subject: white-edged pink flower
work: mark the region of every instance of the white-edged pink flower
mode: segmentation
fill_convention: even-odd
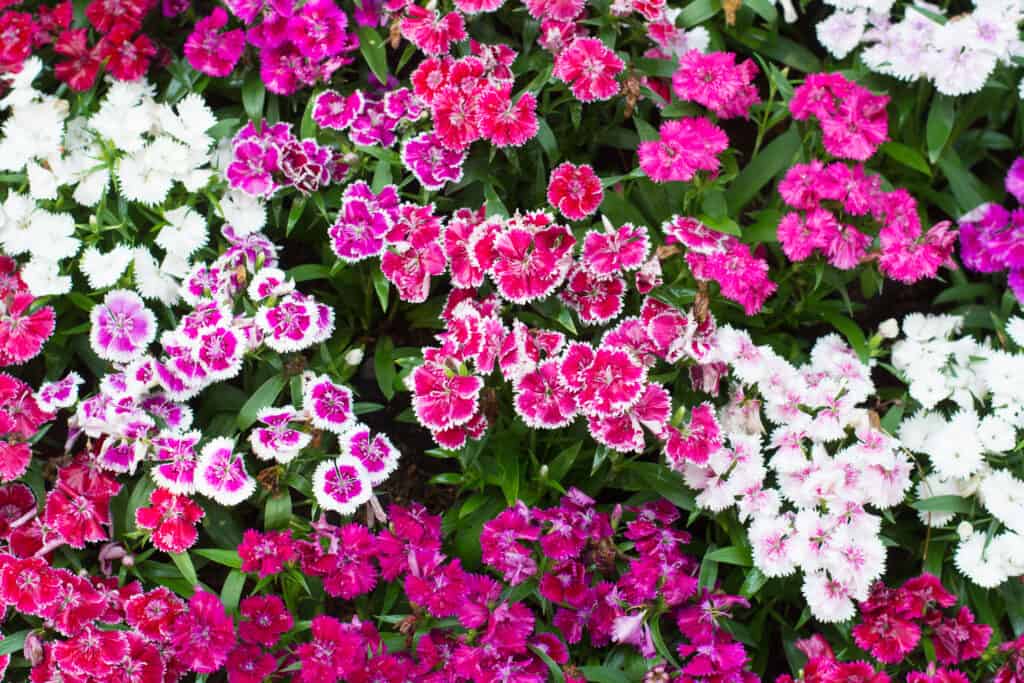
[[[292,293],[273,306],[260,308],[255,317],[256,324],[263,334],[263,342],[272,349],[281,353],[295,352],[306,348],[312,344],[317,331],[318,310],[314,302],[297,297]]]
[[[380,254],[385,244],[385,238],[391,227],[391,220],[386,212],[374,209],[369,203],[361,199],[353,198],[344,201],[336,221],[329,229],[328,233],[331,240],[331,248],[337,257],[348,263],[354,263]]]
[[[577,267],[568,276],[565,288],[559,293],[559,298],[576,311],[581,322],[586,325],[605,324],[616,318],[622,312],[626,281],[618,276],[597,277],[584,267]]]
[[[477,411],[477,402],[485,381],[478,376],[458,374],[438,360],[432,360],[430,355],[425,352],[426,361],[412,371],[408,379],[408,384],[412,391],[413,410],[421,424],[434,431],[444,430],[464,424],[470,420]]]
[[[486,271],[490,266],[490,262],[481,263],[472,246],[484,239],[489,243],[497,231],[501,229],[501,222],[497,219],[486,220],[483,206],[477,212],[463,207],[458,209],[446,224],[443,235],[444,252],[449,264],[453,286],[460,288],[477,288],[482,284]]]
[[[578,396],[580,411],[586,415],[609,416],[620,413],[629,408],[640,399],[646,384],[646,369],[626,349],[616,348],[599,348],[594,354],[592,363],[582,371],[582,384]],[[564,359],[561,369],[564,377],[567,367]]]
[[[278,297],[285,295],[294,290],[295,284],[284,272],[278,268],[265,267],[255,274],[247,289],[247,294],[252,301],[258,302],[273,296]]]
[[[226,437],[216,437],[203,447],[195,470],[195,490],[225,506],[234,506],[249,498],[256,488],[256,481],[246,472],[243,455],[234,452],[234,441]]]
[[[80,375],[75,372],[71,372],[63,378],[54,382],[50,382],[43,384],[35,395],[35,399],[41,410],[48,412],[55,412],[61,408],[66,408],[75,404],[78,399],[78,387],[84,381]]]
[[[370,484],[374,486],[381,484],[397,469],[401,453],[385,434],[371,435],[369,428],[364,425],[360,425],[348,431],[339,438],[339,444],[342,454],[352,456],[361,462],[368,473]]]
[[[454,151],[446,148],[435,133],[431,131],[417,136],[406,141],[402,148],[401,154],[402,162],[427,191],[438,191],[448,182],[457,183],[462,179],[464,163],[468,154],[468,150]]]
[[[557,359],[546,359],[534,370],[523,375],[514,385],[514,405],[516,412],[527,426],[534,429],[555,429],[569,425],[577,416],[577,403],[575,395],[559,379],[559,365]]]
[[[194,356],[207,372],[210,380],[225,380],[235,377],[241,370],[243,357],[245,350],[245,344],[241,334],[231,327],[218,326],[201,333],[195,342],[194,351]]]
[[[201,436],[200,431],[191,431],[183,434],[169,433],[162,433],[153,439],[154,452],[153,458],[159,462],[150,471],[151,477],[157,485],[176,495],[191,495],[195,490],[195,473],[197,462],[195,447]]]
[[[498,234],[488,249],[493,251],[493,260],[490,273],[500,295],[512,303],[523,304],[548,296],[563,282],[571,264],[571,255],[575,240],[568,227],[551,224],[549,215],[539,214],[543,221],[549,225],[538,226],[531,221],[532,215],[516,224],[511,221],[506,229]]]
[[[119,473],[133,474],[138,464],[145,456],[147,448],[141,440],[133,439],[117,439],[107,438],[102,445],[97,460],[102,468]]]
[[[639,268],[643,265],[650,248],[650,243],[647,228],[643,226],[637,227],[627,223],[615,229],[605,218],[605,231],[588,231],[584,238],[582,257],[584,266],[596,276],[601,277]]]
[[[356,118],[363,111],[366,101],[361,91],[357,90],[346,97],[335,91],[328,89],[319,95],[315,102],[312,117],[319,127],[337,130],[344,130],[349,127]]]
[[[100,358],[119,363],[128,363],[143,353],[156,336],[156,320],[154,314],[147,308],[139,295],[129,290],[114,290],[106,294],[103,302],[93,307],[90,312],[90,341],[93,349]]]
[[[369,500],[372,494],[372,487],[369,474],[361,461],[352,456],[344,455],[338,458],[321,462],[314,471],[313,480],[313,490],[316,501],[324,510],[330,510],[346,515],[354,513],[358,507]]]
[[[341,435],[353,426],[355,419],[352,393],[347,387],[333,383],[327,376],[310,376],[305,382],[303,397],[304,410],[314,427]]]
[[[342,202],[357,199],[366,203],[374,213],[383,212],[391,222],[398,221],[400,214],[399,209],[401,202],[396,185],[392,184],[385,185],[380,191],[375,193],[365,181],[356,181],[347,185],[342,195]]]
[[[254,454],[262,460],[274,460],[282,464],[292,461],[310,442],[313,436],[290,426],[290,423],[301,419],[297,410],[291,406],[278,407],[266,407],[257,412],[256,419],[265,426],[254,429],[249,436],[251,446]]]

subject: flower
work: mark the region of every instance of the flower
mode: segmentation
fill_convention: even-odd
[[[217,596],[200,589],[195,592],[189,601],[187,611],[174,621],[170,636],[170,640],[175,652],[187,669],[199,673],[212,673],[223,666],[236,643],[232,619],[226,613],[223,605]]]
[[[617,77],[624,67],[624,62],[598,39],[581,37],[573,40],[568,47],[556,56],[553,75],[560,80],[568,84],[574,96],[581,102],[591,102],[610,99],[620,91]]]
[[[245,48],[245,33],[239,29],[221,32],[229,20],[224,8],[216,7],[210,15],[196,22],[195,27],[186,40],[184,47],[184,53],[190,65],[198,71],[216,77],[226,77],[232,72]]]
[[[135,520],[138,527],[152,531],[152,540],[155,547],[168,553],[181,553],[191,547],[199,536],[195,526],[204,516],[204,512],[200,506],[186,496],[176,495],[164,489],[158,488],[151,493],[149,507],[139,508],[135,511]]]
[[[343,515],[353,514],[358,507],[369,500],[372,494],[372,486],[370,476],[362,462],[354,456],[344,455],[336,459],[324,461],[317,466],[313,476],[313,491],[317,502],[323,509],[335,511]]]
[[[90,341],[93,349],[100,358],[126,364],[141,355],[156,336],[156,320],[154,314],[147,308],[138,294],[129,290],[113,290],[106,295],[102,303],[93,307],[90,313]]]
[[[728,147],[728,138],[722,130],[705,117],[665,121],[659,130],[659,139],[641,142],[638,151],[640,167],[651,180],[660,183],[672,181],[688,182],[700,171],[717,172],[720,162],[716,156]]]
[[[195,470],[195,490],[225,506],[233,506],[247,499],[255,491],[256,483],[247,473],[243,457],[233,452],[234,444],[232,439],[225,437],[217,437],[206,444],[201,451]]]
[[[352,411],[353,403],[351,391],[346,387],[333,383],[325,376],[314,376],[304,382],[303,395],[304,410],[314,427],[336,433],[340,435],[347,431],[356,420]]]
[[[736,65],[736,54],[728,52],[717,52],[703,53],[697,50],[689,50],[679,61],[680,67],[672,77],[673,90],[680,99],[695,102],[706,107],[721,118],[748,117],[750,107],[760,101],[757,90],[752,81],[759,71],[755,63],[748,59]]]
[[[249,596],[240,602],[239,611],[241,618],[238,625],[239,637],[244,642],[262,645],[269,648],[276,644],[281,635],[292,629],[293,623],[292,616],[285,606],[283,600],[276,595]]]
[[[245,532],[241,543],[238,547],[238,552],[242,562],[241,571],[257,573],[260,579],[279,573],[283,570],[286,563],[293,562],[297,557],[296,546],[291,536],[291,531],[269,532],[262,533],[251,529]]]
[[[366,99],[362,92],[357,90],[347,96],[343,96],[336,91],[328,89],[321,93],[316,99],[312,115],[314,121],[322,128],[328,128],[341,131],[349,127],[362,112],[366,104]]]
[[[562,214],[571,220],[580,220],[596,212],[604,197],[601,181],[589,164],[575,165],[569,162],[564,162],[552,170],[547,190],[548,203],[559,210]]]

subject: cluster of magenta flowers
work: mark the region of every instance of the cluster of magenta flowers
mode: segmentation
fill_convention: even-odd
[[[965,266],[974,271],[984,273],[1007,272],[1009,286],[1019,300],[1024,301],[1024,209],[1018,208],[1011,211],[998,204],[988,203],[977,208],[961,218],[959,235],[962,258]],[[1018,158],[1009,169],[1005,181],[1006,189],[1020,204],[1024,203],[1024,158]]]
[[[232,159],[225,172],[231,187],[254,197],[268,198],[283,186],[292,187],[304,194],[311,193],[343,178],[348,170],[337,152],[310,139],[299,139],[292,133],[290,124],[280,123],[271,125],[263,121],[259,127],[250,122],[232,138]]]
[[[971,679],[957,667],[979,658],[986,652],[992,633],[990,625],[976,623],[972,611],[966,606],[955,609],[957,600],[934,575],[923,574],[893,589],[877,581],[868,598],[859,604],[859,622],[853,626],[852,633],[856,645],[876,661],[842,661],[836,656],[827,640],[819,634],[797,644],[809,659],[799,680],[805,683],[846,683],[853,680],[868,683],[889,683],[896,680],[905,680],[909,683],[968,683]],[[1022,680],[1011,671],[1014,661],[1014,657],[997,673],[996,680],[1005,683]],[[886,665],[902,665],[905,679],[894,679],[885,669]],[[793,683],[794,679],[787,675],[777,678],[775,683]],[[926,664],[921,662],[926,642],[930,653]],[[1006,650],[1020,650],[1012,642]]]
[[[862,166],[839,161],[826,164],[813,160],[791,167],[779,185],[779,191],[786,204],[794,209],[785,215],[778,226],[778,237],[785,254],[793,261],[803,261],[820,251],[832,266],[845,270],[852,269],[868,261],[877,260],[881,272],[888,277],[907,284],[934,277],[941,266],[951,266],[956,235],[946,220],[926,230],[922,226],[917,202],[907,190],[883,191],[880,177],[867,174]],[[820,126],[825,150],[834,157],[862,162],[873,156],[887,136],[886,96],[876,95],[839,74],[812,74],[795,90],[789,107],[794,119],[801,120],[814,117]],[[873,249],[873,235],[877,226],[878,247]]]

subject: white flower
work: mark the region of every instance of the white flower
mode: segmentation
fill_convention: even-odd
[[[29,161],[60,155],[64,129],[64,121],[68,112],[68,102],[55,98],[50,98],[40,101],[32,101],[13,108],[11,114],[2,125],[3,137],[0,141],[0,170],[21,171]]]
[[[855,615],[856,611],[851,596],[850,588],[842,583],[828,576],[826,572],[813,572],[805,575],[802,591],[812,614],[821,621],[828,623],[837,623],[849,620]]]
[[[959,523],[956,529],[957,535],[962,542],[970,538],[974,531],[973,525],[965,520]]]
[[[878,330],[879,334],[884,338],[888,339],[892,339],[897,337],[899,333],[899,323],[893,318],[889,318],[881,323]]]
[[[71,289],[72,282],[71,277],[61,275],[59,265],[55,262],[38,257],[34,257],[20,269],[20,274],[32,294],[37,297],[52,295],[60,295],[68,293]]]
[[[979,492],[981,501],[993,516],[1009,528],[1018,533],[1024,533],[1024,482],[1012,475],[1009,471],[1000,469],[994,471],[980,483]]]
[[[0,225],[0,244],[8,255],[19,255],[30,251],[31,246],[34,242],[31,228],[34,217],[38,210],[36,204],[30,197],[14,192],[10,192],[3,204],[3,221]]]
[[[997,61],[996,56],[989,52],[976,49],[972,46],[962,46],[938,51],[931,57],[929,68],[937,90],[945,95],[956,96],[979,92],[995,68]]]
[[[155,241],[157,245],[164,249],[168,254],[173,253],[181,257],[186,258],[202,247],[206,245],[208,237],[206,219],[190,207],[183,206],[164,212],[164,217],[168,224],[161,229]]]
[[[163,272],[150,252],[144,248],[137,248],[134,252],[134,277],[137,291],[145,298],[159,300],[168,306],[177,302],[179,297],[179,283],[174,278]]]
[[[58,194],[58,179],[54,172],[48,168],[45,168],[33,160],[27,163],[26,168],[29,183],[30,195],[37,200],[49,200],[56,199]]]
[[[986,451],[994,453],[1004,453],[1013,449],[1016,444],[1016,430],[1011,425],[1001,418],[990,415],[982,419],[979,429],[979,439]]]
[[[832,55],[838,59],[844,58],[859,44],[864,32],[866,21],[866,12],[862,7],[851,12],[837,11],[816,26],[816,30],[819,41]]]
[[[81,269],[92,289],[101,289],[113,286],[131,263],[134,257],[132,250],[124,245],[119,245],[106,253],[102,253],[94,246],[89,247],[81,255]]]
[[[989,543],[985,534],[974,532],[970,537],[960,543],[954,555],[954,563],[959,571],[977,585],[983,588],[995,588],[1004,582],[1008,577],[1005,566]]]
[[[350,350],[344,355],[343,359],[346,364],[350,366],[357,366],[361,364],[365,353],[361,347],[357,347]]]
[[[173,180],[163,161],[150,145],[121,159],[117,169],[120,193],[126,199],[151,206],[163,202],[172,188]]]
[[[237,190],[228,190],[220,201],[220,208],[225,221],[231,225],[239,235],[246,235],[258,231],[266,225],[266,210],[262,201],[258,198]]]
[[[983,463],[982,446],[978,437],[979,422],[977,414],[972,410],[961,410],[950,419],[940,433],[930,442],[928,454],[937,472],[944,477],[952,477],[963,478],[975,473]]]
[[[1006,332],[1017,346],[1024,348],[1024,318],[1016,316],[1009,319],[1006,326]]]

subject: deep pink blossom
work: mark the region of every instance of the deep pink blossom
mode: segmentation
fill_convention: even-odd
[[[758,90],[752,82],[760,70],[750,58],[736,65],[736,54],[729,52],[715,52],[703,53],[697,50],[689,50],[679,61],[680,67],[673,76],[672,81],[674,93],[682,100],[693,101],[706,107],[721,118],[748,116],[750,107],[759,101]]]
[[[610,99],[618,93],[620,88],[617,77],[624,67],[622,60],[599,40],[595,38],[577,38],[555,58],[553,76],[568,84],[574,96],[581,102],[590,102]]]
[[[547,192],[548,203],[559,210],[562,214],[571,220],[580,220],[596,212],[604,197],[603,187],[600,179],[589,164],[576,165],[569,162],[564,162],[551,171]]]
[[[223,32],[228,20],[227,12],[222,7],[216,7],[210,15],[196,22],[195,27],[185,42],[184,52],[191,66],[198,71],[216,77],[225,77],[231,73],[245,48],[245,34],[240,28]]]

